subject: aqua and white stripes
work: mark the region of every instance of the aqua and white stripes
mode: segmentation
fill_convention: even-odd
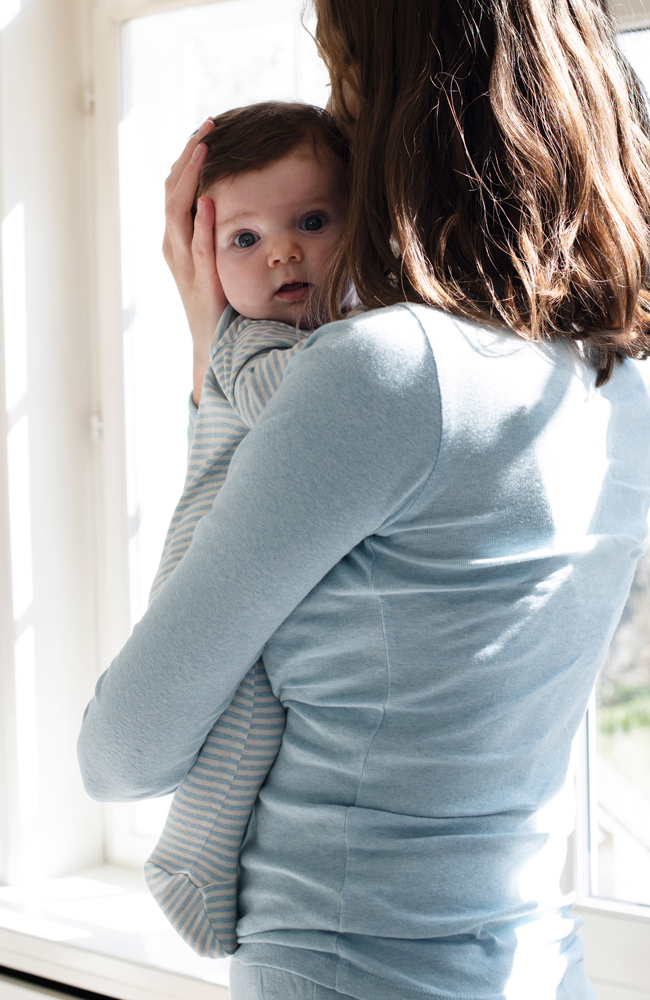
[[[188,775],[176,791],[162,835],[144,868],[148,888],[175,929],[200,955],[220,958],[236,950],[237,878],[239,853],[254,802],[280,747],[285,721],[284,709],[274,695],[261,660],[246,674],[226,711],[218,718]],[[211,366],[205,376],[183,493],[172,518],[151,593],[153,599],[187,550],[200,517],[208,513],[226,476],[234,451],[280,384],[287,364],[304,343],[300,331],[279,322],[245,320],[228,307],[216,330],[211,349]]]
[[[233,454],[247,432],[254,424],[280,383],[291,358],[302,348],[305,334],[281,322],[244,319],[228,306],[215,332],[211,347],[211,365],[203,381],[201,401],[190,451],[183,492],[172,517],[165,541],[160,564],[151,589],[150,600],[156,595],[189,546],[198,520],[209,511],[226,477]]]
[[[239,852],[256,796],[278,752],[285,721],[284,711],[273,694],[263,664],[259,661],[245,676],[230,705],[210,733],[193,767],[175,793],[162,836],[145,866],[145,876],[149,889],[176,930],[201,956],[222,957],[236,950],[237,882]]]

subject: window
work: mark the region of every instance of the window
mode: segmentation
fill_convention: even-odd
[[[182,488],[186,454],[187,397],[191,388],[190,340],[177,291],[162,259],[161,247],[164,224],[162,194],[165,177],[191,132],[209,115],[262,99],[299,99],[322,105],[328,100],[327,75],[310,36],[301,25],[302,0],[224,0],[123,20],[120,29],[122,104],[119,128],[123,333],[129,541],[130,620],[133,625],[144,612],[169,521]],[[141,864],[150,851],[166,815],[168,799],[110,809],[109,861]]]
[[[650,787],[647,780],[650,767],[650,628],[647,610],[650,599],[650,554],[649,550],[639,562],[629,598],[600,675],[588,714],[587,737],[587,769],[588,793],[583,800],[590,816],[585,822],[589,851],[583,856],[586,868],[581,879],[584,897],[594,900],[610,900],[623,905],[650,907]],[[650,82],[647,55],[650,50],[650,29],[640,29],[619,34],[619,44],[646,88]],[[639,369],[650,391],[650,373],[642,363]]]
[[[650,906],[650,704],[650,555],[649,551],[640,561],[627,605],[599,679],[590,715],[589,736],[589,762],[591,824],[590,833],[591,855],[590,875],[591,894],[599,899]],[[639,28],[619,34],[619,45],[650,94],[650,75],[648,57],[650,50],[650,28]],[[641,369],[650,390],[650,377],[644,364]]]
[[[591,829],[591,893],[594,897],[650,907],[650,713],[650,620],[648,616],[650,601],[650,554],[646,554],[639,563],[629,600],[600,677],[590,715],[589,738],[589,758]]]
[[[650,792],[648,782],[650,770],[650,652],[647,609],[650,598],[650,551],[640,560],[628,602],[610,648],[588,712],[582,767],[578,779],[578,815],[572,865],[574,883],[578,890],[578,908],[585,921],[582,934],[587,948],[587,966],[601,1000],[635,1000],[646,997],[650,975],[646,946],[650,932]],[[619,36],[619,44],[649,93],[648,54],[650,50],[650,16],[639,9],[621,26],[628,29]],[[639,366],[650,390],[650,375],[646,364]]]
[[[322,105],[327,99],[326,74],[313,42],[300,23],[301,2],[297,0],[224,0],[125,20],[120,27],[122,110],[119,128],[122,280],[123,284],[124,351],[129,461],[130,575],[131,619],[137,621],[145,608],[169,519],[184,479],[186,403],[191,383],[189,339],[180,301],[161,254],[163,227],[162,194],[165,177],[191,132],[209,115],[263,99],[305,99]]]

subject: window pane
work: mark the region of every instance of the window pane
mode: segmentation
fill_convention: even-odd
[[[595,719],[591,722],[590,759],[590,789],[592,844],[591,895],[650,906],[650,616],[650,551],[638,563],[632,589],[596,689]],[[650,383],[646,361],[641,367]]]
[[[188,138],[206,117],[240,105],[268,99],[303,100],[323,106],[329,97],[327,74],[310,36],[301,25],[302,0],[225,0],[136,18],[124,23],[122,31],[122,112],[119,137],[125,375],[129,514],[131,531],[129,546],[131,620],[135,623],[143,614],[162,548],[165,532],[183,484],[186,454],[187,401],[191,390],[191,341],[177,292],[162,258],[165,178]],[[137,807],[114,808],[112,860],[128,862],[147,853],[147,839],[158,835],[168,806],[168,799],[140,803]]]
[[[650,906],[650,613],[650,551],[640,560],[628,601],[597,684],[594,715],[590,722],[589,787],[591,845],[590,886],[592,896]],[[650,29],[619,34],[619,44],[640,78],[646,90],[650,91]],[[650,389],[650,371],[646,362],[639,366]]]
[[[327,77],[312,40],[301,24],[302,0],[226,0],[133,19],[124,24],[122,38],[123,107],[120,128],[120,185],[123,273],[124,340],[129,479],[131,617],[136,622],[144,611],[170,515],[182,489],[185,458],[186,403],[191,387],[191,351],[189,335],[177,292],[162,259],[161,248],[164,225],[164,180],[190,134],[206,117],[240,105],[266,99],[301,99],[322,105],[328,100]]]

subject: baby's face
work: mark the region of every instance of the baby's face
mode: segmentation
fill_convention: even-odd
[[[214,182],[204,193],[214,201],[216,216],[215,238],[217,270],[228,302],[246,318],[279,320],[291,324],[302,323],[306,305],[322,305],[328,296],[325,281],[327,265],[342,235],[344,212],[339,196],[340,186],[339,170],[324,153],[318,160],[310,143],[305,143],[283,158],[263,168]]]

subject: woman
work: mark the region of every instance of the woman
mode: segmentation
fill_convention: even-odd
[[[128,799],[168,793],[184,777],[212,724],[261,650],[275,692],[288,710],[283,746],[257,802],[241,859],[239,949],[232,963],[232,1000],[304,998],[519,1000],[587,1000],[595,995],[585,975],[576,924],[558,887],[572,811],[566,784],[572,743],[643,548],[650,488],[650,418],[646,393],[629,358],[648,354],[648,132],[642,97],[614,42],[609,18],[596,0],[317,0],[317,40],[331,73],[333,109],[350,132],[353,155],[351,211],[335,275],[332,304],[350,272],[367,313],[323,327],[312,336],[235,458],[227,482],[179,566],[102,679],[86,714],[79,751],[88,789],[99,799]],[[185,150],[169,176],[166,252],[189,318],[200,385],[218,299],[211,203],[201,200],[194,229],[190,214],[208,122]]]

